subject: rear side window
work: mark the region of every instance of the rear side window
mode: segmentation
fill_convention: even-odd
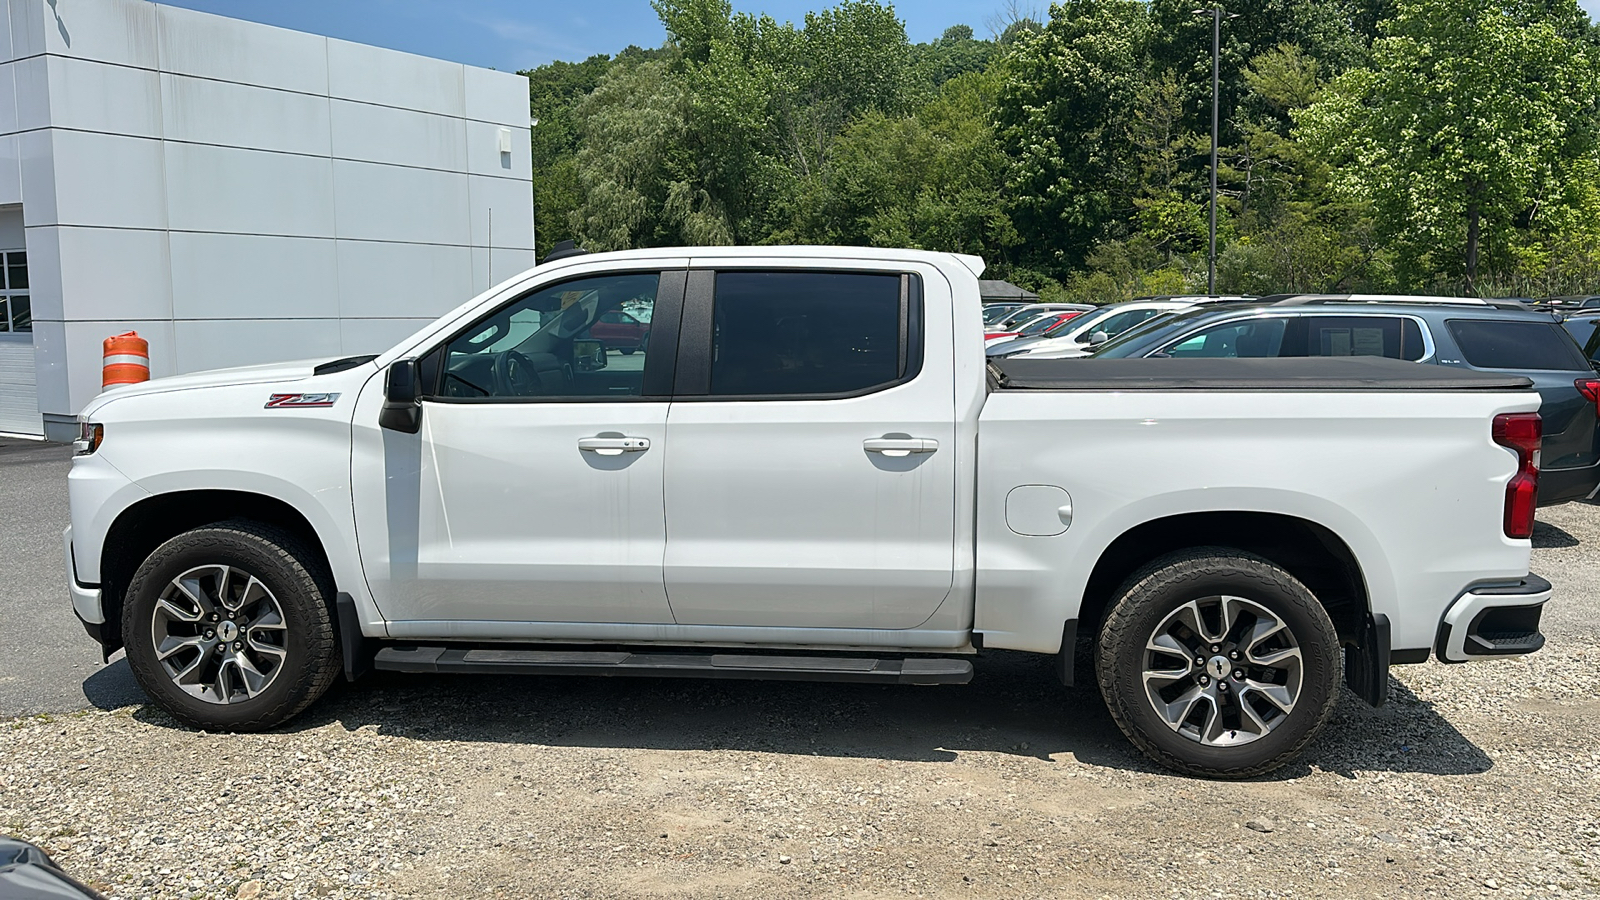
[[[1360,316],[1306,316],[1303,336],[1295,334],[1285,340],[1282,356],[1375,356],[1416,361],[1423,358],[1425,350],[1419,326],[1414,320],[1392,317]]]
[[[908,291],[910,275],[813,272],[718,272],[715,284],[710,392],[713,396],[808,396],[862,393],[890,385],[914,374],[920,360],[911,338],[920,336]]]
[[[1586,370],[1592,368],[1564,329],[1553,323],[1457,319],[1446,322],[1468,365],[1478,368],[1529,370]]]

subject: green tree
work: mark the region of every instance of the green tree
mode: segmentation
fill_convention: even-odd
[[[534,189],[535,214],[540,225],[536,230],[536,251],[541,258],[554,243],[572,236],[567,230],[568,217],[583,201],[576,168],[576,155],[579,143],[576,107],[594,89],[612,65],[610,57],[601,53],[579,63],[557,61],[520,74],[529,79],[531,116],[537,121],[531,132],[531,154]]]
[[[686,177],[705,215],[722,216],[725,232],[739,242],[754,243],[797,232],[795,214],[811,206],[804,198],[819,191],[827,178],[838,137],[858,117],[873,112],[901,114],[910,106],[915,78],[904,28],[891,9],[868,0],[850,0],[806,16],[802,28],[767,17],[728,13],[728,5],[718,0],[663,0],[657,6],[674,44],[682,51],[667,75],[684,88],[685,120],[682,144],[690,171]]]
[[[694,161],[685,148],[687,104],[682,84],[670,76],[670,60],[652,60],[615,67],[580,106],[582,146],[575,161],[584,201],[571,215],[571,226],[590,249],[605,250],[674,244],[732,243],[727,214],[697,181]]]
[[[1000,50],[995,42],[975,39],[972,27],[964,25],[955,25],[947,29],[939,40],[930,43],[913,45],[911,49],[911,64],[917,75],[930,91],[963,74],[986,71]]]
[[[987,116],[1000,80],[995,74],[967,73],[944,84],[937,97],[908,116],[895,117],[875,110],[860,116],[840,138],[827,179],[810,199],[810,204],[793,239],[903,247],[982,254],[1003,266],[1020,238],[1005,211],[1002,197],[1008,163],[997,142]]]
[[[1237,140],[1231,117],[1248,90],[1242,73],[1260,54],[1284,45],[1292,46],[1326,72],[1338,73],[1364,60],[1366,40],[1353,24],[1357,17],[1355,0],[1232,0],[1220,4],[1231,17],[1222,23],[1220,49],[1220,108],[1223,114],[1221,141],[1226,144]],[[1173,73],[1184,86],[1189,129],[1209,135],[1212,97],[1212,19],[1208,16],[1195,16],[1195,0],[1151,0],[1150,57],[1154,70]]]
[[[1005,79],[996,101],[995,116],[1001,146],[1011,161],[1008,187],[1014,220],[1026,243],[1033,249],[1028,262],[1059,277],[1082,264],[1095,243],[1112,236],[1113,224],[1131,215],[1138,182],[1138,163],[1129,152],[1135,104],[1145,78],[1149,29],[1148,7],[1138,0],[1068,0],[1053,6],[1051,20],[1044,29],[1018,38],[1014,49],[1004,62]]]
[[[1318,101],[1296,118],[1311,150],[1335,164],[1334,186],[1352,200],[1373,205],[1381,235],[1394,249],[1402,280],[1415,286],[1458,278],[1469,293],[1477,288],[1481,269],[1512,269],[1522,230],[1558,224],[1573,201],[1572,181],[1584,179],[1595,151],[1595,101],[1599,89],[1593,48],[1571,31],[1575,2],[1522,3],[1515,0],[1403,0],[1371,50],[1371,66],[1352,70],[1334,80]]]

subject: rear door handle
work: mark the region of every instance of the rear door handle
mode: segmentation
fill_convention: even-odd
[[[900,457],[915,453],[932,453],[938,449],[938,443],[936,439],[914,438],[875,438],[862,441],[866,452],[880,453],[886,456]]]
[[[614,456],[624,453],[647,451],[651,446],[649,438],[624,436],[614,437],[584,437],[577,442],[580,451],[592,452],[604,456]]]

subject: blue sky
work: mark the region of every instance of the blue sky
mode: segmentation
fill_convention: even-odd
[[[613,53],[632,43],[651,48],[663,42],[665,34],[648,0],[591,0],[556,2],[545,0],[159,0],[169,4],[501,70],[523,70],[555,59],[578,60],[597,53]],[[988,34],[985,22],[1002,6],[1001,0],[919,0],[894,5],[915,43],[935,39],[951,24],[969,24],[981,36]],[[733,0],[736,10],[767,13],[780,20],[802,21],[805,11],[831,5],[830,0]],[[1045,10],[1049,4],[1041,0],[1020,5]]]

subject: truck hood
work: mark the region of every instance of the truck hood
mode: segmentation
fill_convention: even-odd
[[[87,416],[115,400],[173,391],[264,383],[292,382],[313,377],[315,367],[346,357],[324,357],[311,359],[210,370],[155,379],[141,383],[116,387],[101,393],[88,403],[81,414]]]

